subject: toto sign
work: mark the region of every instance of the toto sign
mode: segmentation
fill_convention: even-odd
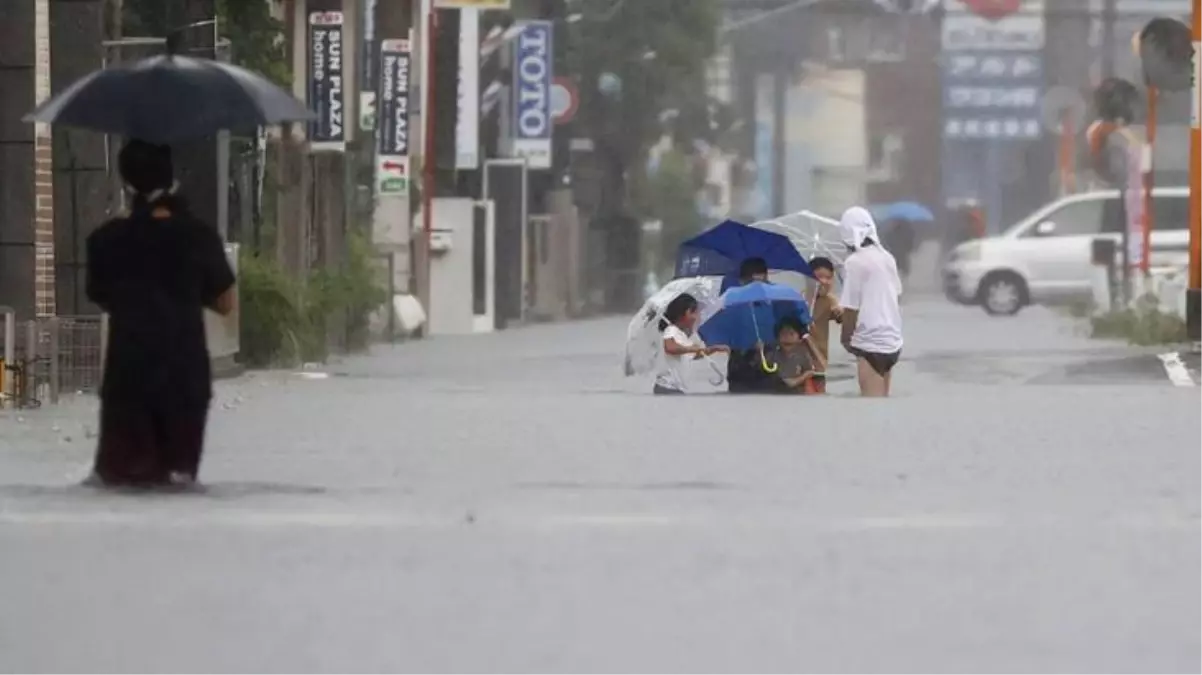
[[[959,0],[970,12],[991,20],[999,20],[1017,12],[1021,9],[1023,0]]]
[[[528,21],[521,23],[521,31],[514,43],[513,76],[513,155],[527,159],[529,168],[542,169],[551,167],[552,112],[551,107],[552,65],[552,25],[550,21]]]

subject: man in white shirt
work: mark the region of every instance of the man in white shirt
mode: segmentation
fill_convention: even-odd
[[[862,395],[868,397],[884,397],[889,395],[891,386],[891,371],[898,361],[903,344],[900,306],[901,282],[894,257],[880,245],[875,223],[867,209],[853,206],[842,215],[840,229],[842,240],[852,252],[845,261],[843,287],[840,303],[844,310],[842,340],[845,349],[857,357],[857,374]]]

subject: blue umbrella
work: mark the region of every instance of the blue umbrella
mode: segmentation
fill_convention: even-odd
[[[794,316],[807,326],[812,320],[809,306],[802,295],[788,286],[761,282],[754,282],[743,286],[733,288],[722,295],[723,307],[700,327],[699,332],[703,340],[709,344],[722,344],[738,350],[750,350],[761,342],[768,344],[775,342],[775,326],[778,321],[787,316]]]
[[[925,206],[919,203],[911,201],[900,201],[889,204],[875,205],[869,209],[875,219],[879,221],[898,220],[912,222],[935,222],[934,214]]]
[[[781,234],[751,227],[732,220],[728,220],[681,244],[678,250],[676,277],[713,276],[734,276],[742,262],[749,258],[763,258],[770,270],[793,271],[812,277],[812,272],[808,264],[788,238]]]

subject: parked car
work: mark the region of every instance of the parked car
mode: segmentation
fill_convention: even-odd
[[[1091,242],[1101,236],[1121,241],[1121,232],[1104,231],[1103,212],[1107,200],[1119,200],[1119,191],[1113,190],[1077,194],[1061,198],[1041,208],[1000,235],[965,242],[953,249],[944,262],[942,271],[944,294],[955,302],[980,305],[991,315],[1013,315],[1029,304],[1050,304],[1089,300],[1092,296]],[[1153,190],[1154,228],[1151,234],[1151,265],[1184,266],[1188,264],[1188,187],[1166,187]]]

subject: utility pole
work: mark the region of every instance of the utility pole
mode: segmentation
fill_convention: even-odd
[[[1115,64],[1117,9],[1117,0],[1104,0],[1102,16],[1102,44],[1101,67],[1101,80],[1115,76],[1116,68]]]
[[[1202,111],[1202,90],[1198,81],[1198,59],[1202,58],[1202,17],[1202,0],[1192,0],[1191,28],[1194,56],[1193,80],[1191,89],[1192,105],[1190,140],[1189,263],[1186,320],[1190,339],[1196,343],[1202,338],[1202,131],[1200,131]]]

